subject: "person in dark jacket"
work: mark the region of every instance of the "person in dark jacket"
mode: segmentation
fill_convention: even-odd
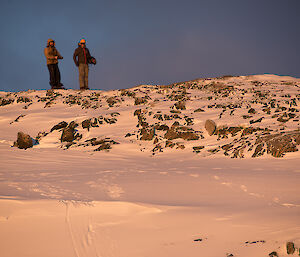
[[[50,84],[52,89],[64,89],[62,84],[61,81],[61,77],[60,72],[58,66],[58,59],[63,59],[63,58],[58,51],[55,46],[55,41],[52,39],[48,39],[46,48],[44,50],[45,58],[46,56],[48,71],[49,69],[50,80],[49,84]]]
[[[89,50],[86,46],[86,41],[85,39],[81,39],[73,55],[73,59],[75,64],[78,68],[79,72],[79,79],[80,89],[83,90],[89,89],[88,84],[88,77],[89,69],[88,64],[96,64],[96,62],[95,58],[91,56]]]

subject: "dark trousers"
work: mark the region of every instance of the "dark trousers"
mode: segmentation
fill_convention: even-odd
[[[58,64],[48,64],[47,66],[49,71],[50,79],[49,85],[50,84],[52,89],[54,89],[61,88],[62,86],[61,81],[60,83],[61,78],[60,73],[58,66]]]

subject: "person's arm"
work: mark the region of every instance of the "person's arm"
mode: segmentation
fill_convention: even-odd
[[[59,52],[60,51],[56,50],[57,52],[57,59],[63,59],[63,58]]]
[[[78,53],[77,48],[74,52],[73,57],[74,62],[76,66],[79,66],[79,64],[77,60]]]
[[[87,53],[87,57],[88,63],[92,64],[96,64],[96,59],[92,56],[91,55],[88,49],[86,47]]]

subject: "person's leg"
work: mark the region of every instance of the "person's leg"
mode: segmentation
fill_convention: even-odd
[[[57,88],[61,88],[61,82],[60,84],[61,77],[59,69],[58,64],[55,64],[54,68],[55,72],[55,87]]]
[[[88,84],[88,78],[89,68],[87,64],[85,66],[85,72],[84,85],[85,89],[89,89]]]
[[[79,72],[79,79],[80,89],[84,89],[84,64],[79,64],[78,68]]]
[[[54,69],[55,69],[53,64],[49,64],[47,65],[49,72],[49,77],[50,75],[49,82],[49,83],[52,89],[55,87],[55,73]]]

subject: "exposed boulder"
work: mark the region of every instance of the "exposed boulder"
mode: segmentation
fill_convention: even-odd
[[[148,102],[149,97],[145,96],[146,97],[135,97],[134,100],[135,98],[135,103],[133,104],[137,105],[144,104]]]
[[[197,112],[205,112],[203,109],[199,108],[193,111],[196,113]]]
[[[17,139],[17,140],[14,144],[14,146],[18,147],[20,149],[25,149],[33,147],[33,139],[30,137],[31,136],[22,132],[18,132]]]
[[[141,131],[141,136],[140,140],[149,141],[153,139],[155,134],[155,132],[154,128],[142,128]]]
[[[290,135],[269,135],[271,136],[266,136],[264,139],[266,142],[268,150],[268,153],[275,157],[283,157],[285,153],[290,152],[294,152],[298,151],[298,149],[296,145],[293,141],[293,137]]]
[[[89,130],[91,126],[91,119],[87,119],[83,121],[82,122],[82,128],[85,129],[85,128]]]
[[[248,113],[255,114],[256,112],[254,108],[250,108],[248,111]]]
[[[185,110],[186,109],[185,102],[183,101],[179,101],[175,103],[174,107],[178,110]]]
[[[27,97],[22,96],[17,98],[17,103],[28,103],[33,101],[31,100]]]
[[[293,254],[295,251],[295,247],[293,242],[287,242],[286,246],[287,252],[287,254]]]
[[[198,153],[200,153],[203,148],[204,150],[204,146],[197,146],[193,147],[194,152],[193,150],[193,152]]]
[[[180,126],[178,122],[174,122],[174,123],[164,136],[165,139],[171,140],[179,138],[181,138],[185,140],[198,140],[199,138],[199,137],[195,132],[194,130],[188,127],[182,126]]]
[[[278,255],[276,251],[274,251],[270,253],[269,256],[272,257],[278,257]]]
[[[111,149],[111,147],[109,143],[105,143],[103,144],[102,144],[96,149],[93,151],[98,151],[107,150]]]
[[[0,98],[0,106],[3,106],[11,104],[14,102],[14,99],[6,99]]]
[[[217,127],[215,122],[209,119],[207,120],[206,120],[205,124],[205,128],[210,136],[212,136],[215,132]]]
[[[61,129],[67,127],[68,123],[64,121],[61,122],[51,128],[50,132],[52,132],[52,131]]]
[[[256,157],[261,156],[264,154],[265,150],[263,148],[264,144],[262,143],[261,143],[257,145],[253,154],[252,157]]]
[[[68,126],[64,128],[62,134],[61,138],[61,142],[72,142],[75,138],[75,127],[79,126],[77,125],[79,124],[76,124],[73,120]]]
[[[98,119],[97,118],[93,118],[93,121],[91,121],[91,127],[99,127],[98,123]]]

